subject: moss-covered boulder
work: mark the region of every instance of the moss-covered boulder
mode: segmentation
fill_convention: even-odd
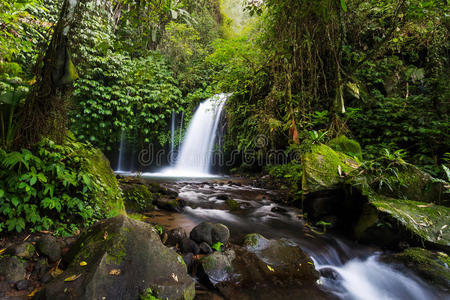
[[[390,174],[385,176],[384,180],[390,183],[389,186],[385,185],[380,188],[377,192],[390,197],[401,199],[406,199],[416,201],[433,203],[441,205],[450,206],[450,193],[445,193],[448,189],[447,185],[444,181],[434,178],[429,174],[423,171],[411,164],[403,162],[396,170],[395,174]]]
[[[328,146],[323,144],[312,146],[311,151],[303,155],[302,160],[303,175],[302,180],[302,190],[306,193],[313,193],[319,191],[336,189],[342,181],[343,177],[359,167],[359,160],[341,152],[337,152]]]
[[[125,209],[122,196],[122,192],[120,188],[117,180],[110,166],[109,161],[99,149],[82,149],[82,154],[86,159],[83,166],[95,179],[101,187],[100,191],[96,194],[96,204],[98,205],[102,212],[109,216],[113,216],[125,212]]]
[[[362,150],[360,145],[357,141],[350,139],[344,135],[339,136],[333,139],[328,142],[328,146],[329,146],[336,151],[344,153],[352,157],[357,157],[358,159],[362,159]]]
[[[450,229],[447,224],[450,224],[450,208],[430,203],[391,198],[374,193],[368,196],[369,203],[364,206],[364,209],[354,229],[355,237],[359,240],[366,242],[375,242],[384,246],[394,245],[400,241],[407,240],[415,244],[419,244],[423,241],[435,247],[446,249],[450,249]]]
[[[99,222],[81,235],[79,239],[66,256],[64,262],[68,266],[67,270],[46,286],[44,290],[38,295],[36,299],[137,299],[150,288],[155,296],[162,299],[193,299],[195,295],[195,284],[192,278],[187,274],[187,270],[183,260],[176,252],[164,246],[155,230],[148,224],[120,215],[116,217]]]
[[[127,212],[145,212],[155,209],[153,204],[155,200],[155,196],[149,190],[146,185],[140,184],[122,184],[123,195],[124,199],[125,205]]]
[[[403,252],[391,255],[386,255],[382,258],[384,262],[393,263],[398,263],[407,267],[417,274],[416,275],[426,281],[431,285],[445,292],[450,292],[450,259],[448,255],[442,252],[432,251],[416,247],[414,248],[409,248],[404,251]]]

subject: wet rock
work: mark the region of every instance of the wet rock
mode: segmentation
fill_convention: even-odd
[[[230,237],[230,233],[228,228],[224,225],[219,223],[203,222],[192,229],[190,234],[190,238],[198,243],[205,242],[211,246],[216,243],[219,242],[226,244]]]
[[[23,279],[25,280],[21,280],[16,283],[16,289],[20,291],[29,289],[33,287],[33,284],[31,280],[29,280]]]
[[[277,213],[286,213],[287,211],[287,210],[281,207],[277,206],[276,206],[272,208],[271,211]]]
[[[225,201],[229,199],[232,199],[230,195],[226,194],[219,194],[214,196],[219,200],[221,200]]]
[[[148,188],[152,193],[156,193],[167,196],[171,198],[176,198],[178,197],[178,193],[175,191],[167,188],[163,186],[158,183],[154,182],[146,182]]]
[[[177,198],[173,198],[162,196],[158,198],[157,198],[155,203],[158,208],[171,211],[180,211],[184,205],[184,203],[181,199]]]
[[[227,201],[226,199],[226,204],[230,210],[236,210],[240,209],[240,205],[239,204],[236,200],[232,199],[228,199]]]
[[[149,288],[156,293],[155,297],[162,299],[193,299],[195,295],[195,284],[193,280],[187,273],[186,266],[181,256],[161,243],[159,236],[151,225],[120,215],[114,218],[101,221],[83,233],[67,255],[66,261],[71,261],[66,271],[60,276],[46,285],[45,289],[39,293],[36,299],[139,299],[141,291],[145,291]],[[71,275],[81,275],[76,280],[69,282],[63,280]],[[80,261],[85,261],[88,265],[80,266]]]
[[[414,247],[399,253],[390,255],[385,255],[381,257],[381,261],[391,264],[397,264],[397,266],[405,266],[411,270],[422,279],[439,290],[446,292],[450,292],[450,258],[446,253],[427,250],[422,248]]]
[[[34,245],[32,243],[28,242],[24,242],[24,243],[17,244],[12,246],[8,248],[6,252],[11,255],[14,256],[25,258],[30,258],[34,255],[35,249]]]
[[[50,262],[54,262],[58,261],[61,257],[61,250],[60,245],[57,239],[54,237],[50,235],[44,235],[38,240],[37,245],[38,250],[41,255],[43,255],[47,256]]]
[[[233,245],[224,252],[215,252],[201,259],[201,264],[204,275],[227,299],[278,299],[282,296],[297,299],[328,299],[316,284],[319,274],[314,268],[313,262],[300,249],[284,241],[266,239],[259,235],[254,235],[249,239],[252,243],[247,247],[241,247]]]
[[[321,276],[328,279],[335,280],[341,280],[342,278],[334,269],[326,267],[319,269],[319,271]]]
[[[49,267],[47,262],[46,259],[40,259],[40,260],[36,262],[34,269],[35,274],[37,275],[39,279],[42,279],[47,272],[49,271]]]
[[[208,277],[209,281],[214,285],[222,282],[229,281],[233,278],[233,265],[232,263],[236,256],[235,251],[231,249],[224,252],[215,252],[201,259],[201,263],[203,270]]]
[[[186,253],[188,254],[184,254],[182,257],[188,269],[190,269],[192,267],[194,260],[194,254],[192,253]]]
[[[195,254],[195,255],[200,253],[200,249],[196,242],[188,238],[184,238],[181,242],[180,245],[180,249],[182,253],[191,253]]]
[[[187,238],[187,236],[186,232],[183,228],[179,227],[168,231],[167,234],[168,234],[168,238],[166,242],[167,245],[171,246],[175,246],[176,244],[180,244],[183,239]]]
[[[319,279],[319,272],[315,270],[313,262],[299,247],[284,240],[269,240],[258,234],[250,234],[245,237],[244,244],[248,250],[256,255],[261,260],[265,263],[285,273],[290,274],[296,278]]]
[[[11,282],[16,282],[25,278],[26,274],[26,270],[24,265],[17,257],[13,257],[5,256],[7,257],[0,258],[0,274],[4,276],[6,281]]]
[[[201,242],[203,243],[200,243],[199,248],[200,248],[200,252],[204,254],[209,254],[213,252],[212,248],[205,242]]]

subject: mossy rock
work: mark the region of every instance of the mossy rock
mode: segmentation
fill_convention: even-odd
[[[447,206],[450,206],[450,193],[445,193],[448,189],[447,185],[444,181],[434,178],[429,174],[421,170],[415,166],[407,163],[403,163],[396,175],[391,175],[386,178],[390,183],[391,188],[384,187],[380,192],[380,193],[394,198],[405,199],[416,201],[434,203]]]
[[[442,252],[432,251],[416,247],[414,248],[409,248],[402,252],[392,255],[387,255],[382,258],[383,261],[390,263],[400,263],[412,270],[418,276],[433,286],[443,291],[448,292],[450,291],[450,259],[448,255]]]
[[[225,202],[227,206],[230,210],[238,210],[240,209],[240,205],[239,204],[236,200],[230,198],[225,201]]]
[[[336,151],[345,153],[346,154],[353,157],[357,157],[358,159],[362,159],[362,150],[360,145],[357,141],[350,139],[344,135],[339,136],[333,139],[328,142],[328,146],[329,146]]]
[[[108,160],[99,149],[85,149],[81,155],[85,157],[86,160],[83,166],[97,181],[97,182],[101,187],[101,191],[98,192],[95,198],[97,204],[105,215],[109,217],[115,216],[122,213],[125,213],[125,208],[122,196],[122,192],[120,188],[117,180],[111,168]]]
[[[137,184],[131,185],[122,185],[123,193],[125,204],[126,210],[129,212],[144,212],[149,211],[154,209],[153,203],[155,199],[155,195],[153,195],[145,185]]]
[[[312,146],[311,151],[303,155],[302,160],[303,173],[302,182],[302,188],[305,193],[311,193],[324,190],[331,190],[336,189],[343,180],[344,176],[359,167],[359,160],[341,152],[337,152],[328,146],[323,144]]]
[[[162,244],[159,236],[151,225],[131,219],[123,215],[101,221],[83,233],[65,257],[64,262],[68,266],[67,270],[46,286],[44,290],[38,295],[37,299],[137,299],[149,288],[161,299],[190,300],[195,297],[195,282],[187,273],[187,269],[182,258],[174,251],[166,247]],[[77,280],[67,281],[65,279],[73,275],[77,276]]]
[[[419,243],[423,241],[431,244],[439,248],[450,249],[450,228],[447,226],[450,222],[450,208],[430,203],[407,200],[403,200],[387,197],[373,192],[368,195],[368,203],[365,207],[354,229],[355,237],[360,240],[374,241],[378,235],[380,241],[387,244],[393,244],[403,239],[409,239],[413,242]]]

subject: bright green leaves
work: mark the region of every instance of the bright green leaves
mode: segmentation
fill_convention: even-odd
[[[344,12],[347,12],[347,7],[346,0],[340,0],[341,7]]]
[[[33,151],[25,150],[18,152],[10,152],[0,151],[0,158],[3,168],[0,168],[0,230],[23,231],[27,225],[32,230],[55,230],[62,235],[67,234],[76,229],[79,224],[90,224],[94,219],[102,216],[98,206],[94,204],[96,196],[100,191],[105,191],[105,187],[100,185],[99,181],[93,178],[89,171],[85,169],[85,156],[91,152],[88,147],[79,143],[67,140],[64,145],[58,145],[48,140],[43,140]]]

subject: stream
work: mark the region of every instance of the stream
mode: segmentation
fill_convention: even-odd
[[[178,192],[180,198],[184,200],[186,205],[182,213],[171,213],[160,211],[148,215],[148,221],[162,224],[170,229],[177,227],[183,227],[188,233],[195,226],[204,221],[218,222],[226,225],[231,231],[231,242],[239,244],[247,233],[259,233],[267,238],[276,239],[287,239],[300,247],[313,258],[317,270],[324,274],[332,274],[331,276],[321,277],[319,281],[321,288],[329,294],[331,299],[415,299],[419,300],[428,299],[443,299],[449,296],[437,294],[434,289],[415,276],[408,269],[399,269],[380,262],[378,258],[383,253],[380,249],[360,245],[341,237],[327,233],[321,233],[313,232],[305,223],[301,210],[276,204],[277,200],[280,196],[278,192],[254,187],[238,181],[234,181],[216,179],[207,181],[159,178],[152,177],[164,186]],[[239,203],[240,209],[231,211],[222,199],[230,197]]]

